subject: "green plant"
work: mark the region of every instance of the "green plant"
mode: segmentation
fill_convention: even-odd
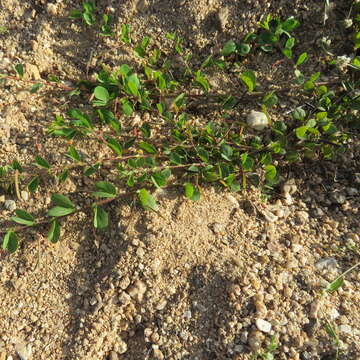
[[[5,190],[18,196],[25,183],[30,193],[44,190],[49,178],[61,184],[78,172],[94,185],[87,190],[88,203],[78,205],[71,195],[51,194],[52,206],[44,215],[37,218],[22,209],[17,209],[10,221],[20,226],[7,225],[0,232],[5,234],[3,248],[13,253],[18,246],[18,233],[32,227],[48,225],[48,239],[52,242],[59,241],[61,219],[81,211],[92,215],[94,228],[100,231],[108,226],[110,218],[107,208],[109,204],[125,196],[136,196],[143,208],[161,215],[150,189],[174,186],[182,188],[186,198],[196,201],[200,198],[203,183],[217,184],[230,191],[245,189],[249,183],[262,187],[264,193],[270,193],[281,180],[281,166],[309,159],[333,159],[344,152],[349,138],[344,125],[354,119],[351,112],[359,103],[356,94],[358,84],[357,80],[340,78],[330,82],[319,82],[320,72],[307,77],[298,70],[308,57],[308,53],[301,53],[294,62],[293,48],[295,41],[292,32],[300,25],[296,19],[289,18],[284,21],[268,16],[261,24],[259,31],[248,35],[239,42],[227,43],[220,53],[201,61],[183,46],[183,41],[177,34],[166,34],[171,51],[165,52],[154,46],[150,37],[146,36],[137,44],[132,45],[130,26],[124,24],[118,37],[126,46],[131,47],[141,63],[136,69],[125,63],[113,69],[104,65],[98,72],[95,80],[78,80],[71,89],[52,77],[47,81],[23,80],[24,68],[20,63],[14,66],[15,75],[5,74],[1,76],[3,81],[19,81],[31,85],[30,92],[44,91],[44,87],[55,87],[67,92],[69,97],[79,96],[79,100],[88,99],[86,108],[71,107],[62,114],[56,114],[48,129],[48,135],[64,139],[68,146],[62,157],[68,159],[67,165],[52,164],[38,153],[33,164],[21,164],[17,161],[0,167],[0,183]],[[272,52],[279,51],[294,68],[294,79],[277,90],[271,87],[265,91],[260,91],[256,72],[243,65],[242,60],[256,51]],[[271,113],[282,93],[290,91],[312,101],[311,111],[301,106],[294,109],[287,121],[273,120]],[[243,120],[232,121],[238,118],[241,104],[258,98],[260,110],[268,119],[262,131]],[[225,93],[213,92],[209,79],[215,70],[230,78],[235,85]],[[84,157],[80,150],[83,141],[90,141],[102,146],[107,155],[94,159]],[[81,18],[88,26],[96,23],[94,3],[84,2],[82,11],[72,12],[71,18]],[[202,124],[197,123],[192,109],[215,106],[219,115]],[[111,18],[103,15],[99,34],[106,36],[116,36],[111,30]],[[139,127],[130,126],[128,119],[140,113],[144,120]],[[159,120],[155,123],[149,120],[150,115]],[[126,193],[120,192],[124,187],[128,189]],[[351,71],[359,71],[355,66]],[[346,91],[340,96],[339,91]]]
[[[275,336],[272,336],[270,342],[270,343],[264,351],[255,353],[252,356],[252,360],[255,360],[259,358],[263,360],[273,360],[275,359],[274,354],[276,351],[278,347]]]
[[[82,19],[86,24],[90,26],[95,24],[96,23],[96,19],[95,10],[96,10],[95,3],[91,1],[86,1],[88,2],[83,2],[82,7],[84,8],[81,10],[73,9],[70,13],[69,19]],[[104,21],[104,25],[107,25],[108,20],[107,19],[105,23]]]

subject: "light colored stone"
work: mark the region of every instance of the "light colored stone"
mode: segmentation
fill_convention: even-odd
[[[127,292],[131,297],[139,302],[142,302],[144,296],[147,289],[146,284],[140,280],[137,280],[133,285],[128,288]]]
[[[217,13],[220,29],[221,31],[225,31],[229,16],[229,8],[225,6],[222,6]]]
[[[24,78],[29,79],[37,80],[41,80],[41,78],[39,70],[37,66],[32,64],[25,64],[25,71]]]
[[[321,301],[318,299],[317,299],[313,301],[310,306],[310,310],[309,314],[310,318],[316,318],[318,317],[318,313],[320,309],[321,305]]]
[[[156,309],[156,310],[160,311],[164,309],[166,307],[167,303],[168,302],[164,299],[162,300],[157,304]]]
[[[57,11],[58,12],[56,4],[52,3],[48,3],[46,7],[46,9],[49,14],[54,16],[57,15]]]
[[[137,247],[136,254],[138,257],[143,257],[145,254],[145,252],[143,248],[142,247],[139,247],[138,249]]]
[[[272,223],[272,222],[276,222],[278,219],[278,217],[270,211],[266,209],[263,209],[261,212],[264,217],[268,223],[269,222]]]
[[[119,296],[119,301],[124,305],[129,304],[131,302],[131,298],[129,294],[127,294],[124,290]]]
[[[5,200],[4,205],[5,209],[6,209],[10,211],[14,211],[16,208],[16,202],[14,200],[8,199],[10,200]]]
[[[18,343],[16,344],[15,345],[15,350],[17,354],[20,358],[22,360],[29,360],[31,356],[31,346],[29,345],[27,346],[26,344],[22,343]]]
[[[109,360],[118,360],[119,358],[118,359],[118,355],[115,351],[111,351],[109,355]]]
[[[338,309],[332,308],[329,314],[330,319],[333,320],[337,319],[340,315],[340,313],[336,310]]]
[[[159,360],[163,360],[164,358],[164,356],[160,349],[157,348],[153,348],[153,353],[154,359]]]
[[[309,218],[309,215],[306,211],[302,210],[301,211],[297,211],[295,215],[295,219],[297,223],[297,224],[302,225],[306,224]]]
[[[239,208],[239,203],[236,198],[232,195],[230,194],[228,194],[226,195],[227,201],[228,199],[231,204],[233,208]]]
[[[332,195],[332,197],[333,203],[342,205],[343,204],[346,202],[346,198],[345,195],[339,192],[334,192]]]
[[[321,259],[315,263],[315,266],[317,270],[321,271],[325,269],[331,271],[336,271],[338,266],[338,264],[335,258],[332,257]]]
[[[117,352],[120,354],[124,354],[127,350],[127,346],[126,342],[121,339],[117,342]]]
[[[248,126],[255,130],[259,131],[263,130],[269,126],[269,120],[266,115],[265,113],[252,110],[247,116],[247,122]]]
[[[286,194],[292,195],[297,191],[297,187],[293,179],[289,179],[291,180],[286,181],[283,186],[282,189],[284,195],[288,195]]]
[[[269,333],[271,330],[272,325],[268,321],[261,319],[256,319],[255,323],[258,329],[259,330],[265,333]]]
[[[28,192],[23,190],[22,192],[21,190],[21,197],[24,201],[28,201],[29,199],[29,194]]]
[[[349,325],[343,324],[338,327],[339,332],[342,332],[340,333],[351,335],[353,332],[353,330]]]

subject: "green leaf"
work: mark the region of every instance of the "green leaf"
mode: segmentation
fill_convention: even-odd
[[[94,90],[94,94],[95,98],[99,100],[99,101],[96,102],[96,105],[105,106],[108,102],[110,98],[109,93],[107,89],[101,86],[97,86]]]
[[[157,205],[155,200],[149,192],[145,189],[142,189],[138,191],[138,195],[140,202],[142,206],[145,210],[155,210],[157,209]]]
[[[305,53],[300,54],[296,62],[296,66],[300,66],[302,64],[307,60],[308,56],[307,52],[303,52]]]
[[[130,33],[131,29],[130,25],[126,24],[122,24],[121,27],[121,31],[120,40],[127,44],[130,44],[131,40],[130,39]]]
[[[70,146],[68,149],[68,153],[66,155],[76,162],[80,162],[81,160],[80,154],[77,151],[73,146]]]
[[[18,64],[14,66],[15,71],[17,75],[21,78],[24,76],[24,69],[23,64]]]
[[[191,199],[193,195],[195,190],[194,186],[190,183],[186,183],[183,185],[184,187],[185,196],[190,199]]]
[[[18,246],[18,238],[15,232],[9,230],[6,234],[3,240],[3,244],[2,245],[3,249],[8,251],[11,253],[15,252],[17,250]]]
[[[11,217],[12,221],[23,225],[32,226],[35,224],[35,220],[33,216],[25,211],[20,209],[16,209],[15,212],[17,216],[15,216]]]
[[[291,113],[294,120],[303,121],[306,117],[306,113],[304,109],[300,107],[298,107]]]
[[[122,100],[121,98],[122,107],[122,111],[124,115],[128,116],[132,115],[132,114],[134,110],[132,103],[129,100],[125,98],[123,98]]]
[[[94,192],[93,195],[97,197],[106,198],[112,198],[116,197],[117,191],[115,187],[110,183],[105,181],[99,181],[95,183],[96,188],[100,191],[96,192]]]
[[[292,50],[290,49],[286,49],[286,48],[282,50],[282,52],[287,58],[291,59],[293,55]]]
[[[93,126],[92,126],[90,118],[85,114],[81,111],[77,109],[70,109],[67,113],[70,118],[78,120],[78,121],[73,120],[73,121],[77,126],[81,126],[85,127],[89,129],[92,129]]]
[[[226,43],[225,44],[222,50],[221,54],[224,56],[228,56],[236,51],[237,46],[235,42],[232,40],[231,40]]]
[[[99,168],[99,164],[95,164],[94,166],[90,166],[85,168],[83,173],[84,173],[85,176],[89,177],[95,173],[96,173]]]
[[[35,158],[36,165],[37,165],[44,168],[49,169],[50,169],[51,166],[50,165],[46,160],[41,157],[42,156],[37,155]]]
[[[70,208],[74,209],[75,207],[75,206],[68,197],[65,196],[61,194],[52,194],[51,199],[54,204],[58,206],[66,208]]]
[[[250,70],[248,70],[241,74],[240,77],[241,81],[244,83],[247,88],[249,92],[251,92],[255,89],[256,83],[256,76],[254,72]]]
[[[297,138],[301,140],[305,140],[307,139],[306,132],[307,132],[309,128],[306,126],[302,126],[297,128],[296,127],[295,131]]]
[[[240,55],[244,57],[245,56],[250,52],[251,48],[251,46],[249,44],[245,43],[240,43],[237,47],[237,49]]]
[[[18,170],[21,174],[23,171],[23,169],[21,165],[17,159],[14,159],[11,164],[11,166],[13,170]]]
[[[281,24],[282,29],[286,31],[286,32],[290,32],[296,28],[300,25],[300,22],[294,18],[293,17],[289,17],[288,19]]]
[[[43,85],[42,83],[37,83],[35,84],[31,87],[30,92],[32,94],[37,92]]]
[[[247,153],[243,153],[240,157],[242,166],[245,171],[251,171],[253,169],[254,163],[254,159],[251,158]]]
[[[210,87],[209,83],[205,78],[201,71],[199,70],[195,72],[195,82],[199,84],[203,89],[206,92],[208,92]]]
[[[201,160],[207,163],[208,161],[209,163],[209,156],[208,152],[204,149],[200,147],[198,147],[197,150],[198,155]]]
[[[117,155],[121,157],[122,155],[122,150],[121,146],[117,140],[113,138],[108,137],[106,140],[107,140],[107,144]]]
[[[223,158],[228,161],[229,161],[233,160],[231,159],[233,154],[233,149],[228,145],[223,143],[221,146],[221,154],[222,158]]]
[[[103,229],[107,227],[109,222],[108,215],[108,214],[102,207],[98,206],[94,206],[94,221],[93,223],[95,228],[98,229]]]
[[[331,293],[336,291],[343,285],[344,281],[344,280],[343,276],[341,276],[339,277],[329,284],[328,285],[325,290],[327,292]]]
[[[92,25],[96,22],[95,15],[94,17],[93,13],[89,12],[84,12],[82,15],[83,18],[86,24],[90,26]]]
[[[57,206],[56,206],[52,208],[48,211],[48,216],[53,217],[59,217],[68,215],[74,212],[75,212],[76,209],[72,208],[68,208]]]
[[[173,150],[170,154],[170,159],[171,163],[178,165],[183,164],[183,157],[176,152],[174,151]]]
[[[277,173],[277,170],[275,166],[273,165],[266,165],[265,168],[265,177],[268,182],[272,182],[276,177]]]
[[[61,183],[65,182],[69,175],[69,171],[70,170],[66,169],[58,176],[59,183]]]
[[[332,338],[335,343],[338,344],[339,340],[337,335],[330,323],[326,323],[325,325],[325,329],[330,338]]]
[[[39,185],[39,183],[40,181],[38,176],[34,176],[36,177],[33,177],[30,181],[27,186],[27,190],[28,189],[30,193],[34,193],[37,189]]]
[[[264,105],[268,108],[270,108],[277,104],[278,100],[278,98],[274,92],[273,91],[265,95],[262,101]]]
[[[295,41],[296,41],[294,37],[290,37],[289,40],[288,38],[285,44],[285,49],[289,49],[290,50],[294,47],[295,43]]]
[[[151,179],[155,186],[158,188],[165,186],[167,182],[166,177],[163,173],[158,173],[160,172],[152,174]]]
[[[181,94],[177,96],[173,102],[174,105],[178,108],[179,108],[184,105],[185,105],[186,99],[186,95],[185,93],[181,93]]]
[[[49,241],[53,243],[57,243],[60,237],[60,226],[58,222],[54,219],[51,224],[47,237]]]
[[[143,141],[139,143],[139,147],[146,152],[152,154],[156,154],[157,152],[156,148],[152,145],[146,142]]]
[[[74,9],[70,11],[70,15],[69,18],[72,19],[77,19],[82,17],[82,12],[80,10]]]
[[[130,90],[131,94],[135,96],[139,96],[139,92],[140,82],[136,74],[133,74],[129,76],[127,80],[127,84]]]

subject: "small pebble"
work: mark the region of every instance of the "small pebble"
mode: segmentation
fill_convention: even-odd
[[[145,254],[145,252],[143,248],[142,247],[139,247],[138,249],[137,247],[136,254],[138,257],[143,257]]]
[[[118,359],[118,355],[115,351],[111,351],[109,355],[109,360],[118,360],[119,358]]]
[[[153,348],[153,353],[154,359],[159,360],[163,360],[164,358],[164,356],[160,349],[157,348]]]
[[[20,358],[22,360],[27,360],[30,358],[31,354],[31,347],[29,346],[27,346],[23,343],[18,343],[16,344],[15,345],[15,350],[17,354]]]
[[[156,310],[160,311],[164,309],[166,307],[167,303],[168,302],[164,299],[162,300],[157,304],[156,309]]]
[[[265,113],[252,110],[247,116],[247,123],[249,127],[255,130],[260,131],[264,130],[265,128],[269,126],[269,121]]]
[[[118,353],[123,354],[127,351],[127,346],[126,342],[120,339],[117,344]]]
[[[29,193],[26,191],[21,191],[21,197],[24,201],[28,201],[29,199]]]
[[[130,296],[138,301],[138,302],[142,302],[144,296],[147,289],[145,283],[140,280],[137,280],[133,285],[128,288],[127,292]]]
[[[349,325],[343,324],[338,327],[339,332],[346,334],[351,335],[353,332],[352,328]]]
[[[255,323],[258,329],[263,332],[265,333],[269,333],[271,330],[272,325],[268,321],[261,319],[256,319],[256,321]]]
[[[315,263],[315,265],[316,269],[320,271],[325,269],[330,271],[334,271],[337,270],[338,264],[335,258],[331,257],[329,258],[327,258],[321,259]]]
[[[350,187],[351,188],[347,188],[347,192],[349,196],[353,196],[358,195],[359,192],[358,189]]]
[[[332,197],[333,203],[338,204],[344,204],[346,202],[346,198],[345,195],[339,192],[336,192],[332,194]]]
[[[13,200],[5,200],[4,205],[6,209],[10,211],[14,211],[16,208],[16,202]]]
[[[228,23],[229,13],[229,8],[222,6],[219,10],[217,14],[218,19],[220,28],[221,31],[225,31],[227,23]]]
[[[48,3],[46,7],[47,12],[51,15],[57,15],[57,6],[53,3]]]

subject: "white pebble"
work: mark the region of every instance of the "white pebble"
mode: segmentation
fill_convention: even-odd
[[[271,330],[272,325],[268,321],[261,319],[256,319],[256,325],[259,330],[265,333],[269,333]]]
[[[266,115],[265,113],[252,110],[248,115],[247,118],[247,122],[248,126],[255,130],[259,131],[263,130],[267,127],[269,126],[269,120]]]

